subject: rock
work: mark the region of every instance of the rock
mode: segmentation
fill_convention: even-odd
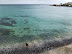
[[[1,18],[1,20],[10,20],[12,19],[7,17],[5,18]]]
[[[17,24],[15,20],[13,20],[9,21],[13,24]]]
[[[24,19],[25,23],[23,24],[27,24],[28,22],[28,20],[26,19]]]
[[[19,16],[22,17],[30,17],[27,15],[23,16]]]
[[[0,20],[0,25],[5,25],[5,26],[13,26],[13,24],[16,24],[16,21],[15,20],[11,20],[11,18],[8,18],[8,17],[7,18],[1,18],[1,20]],[[9,21],[11,21],[9,22]],[[10,23],[11,22],[11,23]]]
[[[8,22],[0,22],[0,25],[10,26],[14,26],[10,23]]]
[[[31,28],[24,28],[24,30],[29,30]]]
[[[4,36],[9,35],[10,35],[11,31],[10,29],[2,28],[0,28],[0,35]]]

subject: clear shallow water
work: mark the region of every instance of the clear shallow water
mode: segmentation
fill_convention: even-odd
[[[47,5],[0,5],[0,44],[6,44],[15,43],[30,42],[36,40],[40,40],[38,39],[43,40],[47,40],[45,39],[49,40],[52,40],[56,38],[58,38],[71,37],[72,35],[72,8],[70,7],[55,7]]]

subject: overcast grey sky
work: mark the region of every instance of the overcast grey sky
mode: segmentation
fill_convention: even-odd
[[[68,2],[72,2],[72,0],[0,0],[0,4],[52,4],[56,3],[54,4],[59,3],[63,3]]]

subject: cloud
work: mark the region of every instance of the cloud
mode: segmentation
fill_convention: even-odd
[[[0,0],[0,4],[43,4],[41,3],[46,4],[59,3],[63,3],[68,2],[72,2],[72,0]]]

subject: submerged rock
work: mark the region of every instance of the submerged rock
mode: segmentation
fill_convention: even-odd
[[[59,33],[60,33],[60,30],[53,29],[52,32],[56,33],[54,32]]]
[[[11,19],[12,18],[7,18],[9,17],[5,18],[1,18],[0,23],[0,25],[9,26],[13,26],[13,24],[16,24],[16,21]]]
[[[1,18],[1,20],[10,20],[12,19],[7,17],[5,18]]]
[[[14,26],[10,23],[8,22],[0,22],[0,25],[10,26]]]
[[[22,37],[19,37],[19,39],[21,42],[24,41],[29,41],[27,40],[31,41],[35,39],[36,37],[33,35],[25,35],[27,34],[23,35]]]
[[[31,17],[28,15],[24,15],[26,16],[19,16],[22,17]]]
[[[17,24],[15,20],[13,20],[9,21],[13,24]]]
[[[27,24],[28,22],[28,20],[26,19],[24,19],[25,23],[23,24]]]
[[[18,16],[13,16],[16,17],[20,17]]]
[[[71,26],[72,26],[72,24],[64,22],[58,22],[64,25]]]
[[[15,32],[9,29],[4,28],[0,28],[0,35],[2,36],[6,36],[11,34],[11,32]]]
[[[31,28],[24,28],[24,30],[29,30]]]
[[[2,32],[0,32],[0,36],[2,36]]]

